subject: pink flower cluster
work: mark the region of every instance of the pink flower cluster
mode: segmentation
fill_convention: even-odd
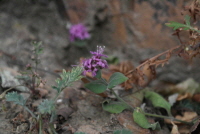
[[[77,25],[72,25],[69,30],[70,36],[70,41],[73,42],[76,40],[82,40],[87,39],[91,36],[90,35],[88,32],[86,27],[82,24],[75,24]]]
[[[82,64],[84,68],[84,70],[83,74],[86,75],[86,72],[92,72],[92,75],[93,77],[97,75],[96,74],[98,70],[99,69],[108,68],[108,65],[106,60],[101,59],[101,57],[107,57],[107,56],[103,54],[104,50],[105,47],[97,46],[97,51],[95,52],[90,51],[90,52],[93,56],[89,59],[83,60]]]

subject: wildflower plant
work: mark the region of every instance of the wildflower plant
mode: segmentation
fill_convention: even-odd
[[[30,90],[31,92],[31,96],[37,98],[38,98],[39,94],[38,90],[35,89],[42,83],[45,84],[45,81],[43,80],[42,79],[38,73],[38,66],[39,66],[41,62],[40,60],[40,56],[43,52],[43,47],[42,42],[33,41],[32,43],[31,41],[31,45],[33,46],[32,54],[33,53],[31,57],[32,62],[26,65],[25,69],[27,69],[23,72],[21,72],[22,75],[16,77],[19,79],[24,81],[24,82]]]
[[[91,58],[83,60],[80,66],[73,67],[71,71],[67,72],[64,69],[60,77],[56,81],[56,85],[51,87],[57,91],[55,97],[52,99],[47,99],[42,101],[38,108],[38,114],[36,115],[26,104],[29,99],[25,99],[22,95],[16,92],[10,92],[5,95],[6,101],[13,102],[18,105],[20,105],[31,114],[33,118],[39,122],[39,134],[42,134],[43,129],[48,129],[49,133],[56,134],[56,132],[53,123],[56,118],[56,101],[61,92],[67,87],[71,86],[73,82],[79,80],[85,76],[85,77],[89,76],[86,74],[90,73],[93,78],[90,82],[85,84],[85,87],[93,92],[98,94],[106,91],[110,91],[118,100],[106,99],[102,104],[102,108],[106,111],[113,113],[120,113],[124,110],[129,110],[133,112],[132,116],[135,122],[141,127],[147,129],[160,129],[159,122],[151,123],[148,121],[147,116],[156,117],[158,118],[169,119],[172,121],[177,121],[186,124],[195,126],[196,119],[189,122],[180,120],[173,117],[171,113],[171,104],[165,100],[162,96],[157,93],[147,90],[142,90],[145,99],[151,101],[153,106],[165,109],[168,115],[169,116],[165,116],[156,114],[146,113],[142,108],[138,107],[134,107],[116,94],[114,88],[118,85],[128,80],[127,75],[134,72],[141,78],[140,81],[142,81],[145,74],[140,69],[146,65],[153,66],[164,65],[168,61],[171,56],[173,51],[177,50],[176,53],[181,54],[186,54],[192,58],[199,54],[200,49],[200,45],[197,43],[200,31],[196,28],[191,26],[189,16],[185,16],[185,25],[177,22],[172,22],[165,24],[170,27],[171,27],[178,32],[183,31],[181,30],[189,31],[191,34],[192,43],[176,47],[158,55],[144,62],[136,68],[132,70],[125,74],[118,72],[113,73],[108,80],[104,79],[101,74],[101,70],[108,67],[107,61],[102,58],[107,58],[107,55],[103,54],[105,47],[98,46],[96,51],[89,52],[92,54]],[[86,29],[82,24],[71,26],[70,31],[70,42],[81,41],[89,38],[90,36]],[[120,133],[124,134],[132,133],[127,130],[118,130],[113,133],[116,134]],[[40,44],[34,44],[37,49],[34,50],[38,55],[41,51]],[[165,55],[166,55],[166,59],[162,60],[158,59],[159,57]],[[32,88],[35,87],[35,83],[36,79],[32,79],[33,83]],[[37,71],[37,66],[39,62],[37,61],[35,63]],[[31,69],[31,66],[27,66],[27,69]],[[80,132],[75,133],[78,134],[85,134]],[[38,76],[34,73],[33,71],[33,76]],[[43,128],[44,126],[48,126],[48,128]],[[186,50],[187,47],[190,51]],[[3,96],[4,94],[0,95]]]
[[[55,97],[52,99],[46,99],[41,102],[38,106],[38,111],[36,115],[34,110],[33,112],[27,105],[28,98],[26,99],[20,94],[16,92],[10,92],[5,95],[5,97],[6,101],[11,102],[12,102],[18,105],[23,106],[24,109],[31,114],[32,117],[38,122],[39,126],[39,134],[42,134],[42,130],[43,131],[46,129],[48,129],[49,133],[56,134],[56,132],[53,123],[56,119],[56,102],[57,98],[63,90],[67,87],[72,86],[72,83],[75,81],[79,80],[83,77],[82,75],[83,71],[83,67],[81,66],[75,66],[77,67],[73,67],[71,71],[67,72],[64,69],[60,77],[61,78],[56,79],[56,85],[51,87],[57,91]],[[39,53],[42,52],[37,49],[36,50],[34,49],[36,53]],[[4,93],[0,95],[2,99],[4,97]],[[36,46],[40,46],[40,42],[39,44],[35,44]],[[37,62],[34,63],[37,65],[38,65],[38,59]],[[32,67],[28,66],[29,69],[32,69],[30,68]],[[30,86],[30,90],[32,90],[31,88]],[[9,88],[8,92],[10,90]],[[5,94],[7,92],[6,90]]]
[[[76,45],[77,46],[81,47],[86,45],[86,43],[87,45],[86,40],[90,38],[90,35],[86,27],[86,26],[81,23],[80,24],[76,24],[71,26],[69,30],[70,38],[70,42]]]
[[[171,105],[160,95],[154,92],[146,90],[143,90],[144,98],[145,98],[151,101],[154,107],[157,107],[162,108],[166,110],[168,114],[168,116],[159,115],[155,114],[152,114],[144,112],[141,108],[137,107],[133,107],[116,94],[113,88],[118,85],[123,83],[124,82],[129,79],[125,76],[125,75],[119,72],[115,72],[115,73],[111,75],[110,79],[108,81],[101,76],[101,69],[109,67],[106,61],[100,58],[104,57],[108,57],[107,56],[103,54],[104,50],[104,47],[102,47],[98,46],[96,52],[90,52],[92,55],[92,57],[88,59],[84,60],[82,64],[84,69],[84,73],[82,74],[86,75],[87,72],[92,73],[92,76],[96,78],[92,81],[89,82],[91,83],[86,83],[85,86],[88,89],[97,94],[105,92],[107,90],[111,92],[118,100],[118,101],[113,100],[109,99],[105,100],[102,104],[102,108],[106,111],[110,112],[111,113],[120,113],[125,109],[133,111],[133,118],[136,123],[143,128],[149,129],[150,128],[154,130],[159,129],[160,129],[160,125],[159,122],[151,123],[148,121],[146,116],[151,116],[153,117],[171,119],[172,121],[176,121],[187,124],[191,125],[195,122],[194,121],[190,122],[187,122],[174,118],[171,113]]]
[[[83,74],[86,75],[86,72],[91,72],[93,77],[96,76],[97,71],[104,68],[108,68],[108,65],[106,60],[100,58],[104,57],[108,57],[107,56],[103,54],[105,46],[104,47],[98,46],[97,47],[97,51],[95,52],[90,51],[90,52],[92,55],[92,57],[88,59],[83,60],[83,63],[82,64],[84,68],[84,70]]]

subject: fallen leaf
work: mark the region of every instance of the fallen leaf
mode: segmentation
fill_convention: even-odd
[[[172,125],[173,125],[172,129],[171,134],[180,134],[178,130],[178,126],[174,124],[175,123],[171,121]]]
[[[200,119],[198,119],[190,129],[190,132],[192,132],[196,130],[200,122]]]
[[[183,94],[178,96],[177,101],[180,101],[184,99],[188,99],[192,97],[193,96],[189,93],[185,93]]]
[[[196,102],[200,103],[200,93],[197,93],[193,95],[192,100]]]
[[[133,93],[131,94],[123,97],[123,98],[127,103],[133,107],[139,107],[142,103],[144,98],[144,94],[143,91],[139,91],[135,93]]]
[[[191,112],[187,111],[183,113],[183,116],[178,115],[174,117],[176,118],[176,119],[188,122],[192,121],[194,118],[198,116],[196,112]],[[165,119],[165,122],[169,124],[171,123],[171,120],[169,119]],[[181,122],[175,121],[173,122],[176,124],[181,124]]]
[[[198,116],[196,112],[184,112],[183,116],[178,115],[174,118],[184,121],[189,121],[187,122],[193,121],[191,120]]]
[[[18,123],[25,122],[26,121],[23,115],[24,114],[19,113],[16,117],[12,119],[12,122],[16,123],[17,121]]]
[[[179,93],[190,93],[192,95],[195,93],[200,91],[200,88],[199,83],[197,83],[194,79],[190,78],[176,85],[176,87],[179,91]]]
[[[172,107],[173,105],[177,100],[178,95],[179,97],[178,93],[174,93],[176,94],[173,94],[168,97],[168,101],[171,105]]]

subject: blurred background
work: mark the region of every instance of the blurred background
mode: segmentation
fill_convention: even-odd
[[[19,70],[29,63],[30,59],[31,47],[30,42],[34,40],[37,41],[42,41],[44,46],[44,53],[41,57],[42,62],[40,68],[50,73],[60,69],[69,67],[78,64],[80,57],[86,57],[90,56],[89,51],[95,51],[97,45],[104,45],[106,48],[105,53],[110,56],[116,57],[120,62],[125,61],[131,61],[135,67],[143,61],[148,59],[157,54],[180,44],[175,36],[172,36],[173,30],[165,25],[166,22],[175,21],[183,23],[184,18],[180,13],[185,5],[190,4],[189,0],[133,0],[14,0],[0,0],[0,53],[1,55],[0,66],[8,66]],[[157,77],[156,81],[170,83],[177,83],[191,77],[200,82],[199,78],[199,62],[194,60],[193,63],[184,60],[178,57],[172,57],[166,66],[157,68]],[[80,23],[84,24],[87,28],[91,36],[87,43],[86,47],[78,47],[70,43],[69,38],[69,26]],[[46,78],[54,80],[53,75],[51,78]]]

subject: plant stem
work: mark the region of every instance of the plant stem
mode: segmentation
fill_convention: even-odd
[[[50,129],[53,134],[57,134],[57,133],[52,123],[49,124]]]
[[[140,111],[147,116],[149,116],[161,118],[170,119],[174,121],[176,121],[190,125],[193,125],[193,122],[188,122],[177,119],[171,116],[167,117],[169,116],[165,116],[154,114],[146,113],[141,110]],[[129,107],[133,110],[135,110],[135,108],[134,108],[126,102],[116,94],[112,88],[110,89],[113,94],[114,94],[116,98]]]
[[[37,118],[33,113],[28,107],[24,106],[24,108],[33,116],[31,117]]]
[[[161,118],[170,119],[174,121],[176,121],[190,125],[194,125],[193,124],[192,122],[188,122],[177,119],[173,117],[171,117],[159,115],[154,114],[146,113],[142,111],[141,112],[147,116],[151,116]]]
[[[111,91],[115,96],[115,97],[127,106],[130,107],[133,111],[134,109],[134,108],[121,98],[116,94],[112,88],[110,89]]]

